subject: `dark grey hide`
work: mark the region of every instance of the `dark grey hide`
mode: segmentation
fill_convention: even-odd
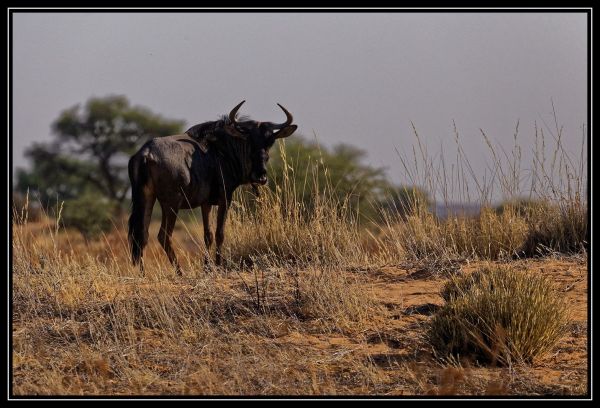
[[[158,239],[179,275],[181,271],[171,243],[171,237],[179,210],[201,207],[203,220],[205,245],[209,253],[214,238],[208,221],[212,205],[218,205],[216,235],[216,264],[221,266],[222,260],[221,250],[224,239],[224,226],[228,209],[235,189],[244,184],[266,184],[266,163],[268,159],[268,151],[276,139],[290,136],[298,127],[292,124],[292,115],[280,105],[287,117],[286,123],[280,124],[247,120],[236,120],[236,114],[243,102],[235,107],[228,116],[216,121],[195,125],[184,134],[155,138],[146,143],[129,161],[129,175],[132,186],[132,211],[129,221],[129,241],[134,265],[139,264],[143,272],[143,250],[148,241],[148,229],[155,200],[160,203],[162,211],[162,221]]]

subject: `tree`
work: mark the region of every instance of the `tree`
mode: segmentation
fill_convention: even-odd
[[[25,155],[31,162],[31,170],[17,169],[17,190],[26,191],[28,187],[37,191],[43,204],[58,199],[71,199],[88,192],[100,194],[121,208],[130,186],[127,170],[127,159],[144,142],[152,137],[163,136],[180,132],[185,122],[178,120],[166,119],[143,107],[131,106],[125,96],[115,95],[102,98],[91,97],[82,109],[80,105],[76,105],[63,111],[52,125],[52,131],[56,138],[52,143],[37,143],[25,151]]]

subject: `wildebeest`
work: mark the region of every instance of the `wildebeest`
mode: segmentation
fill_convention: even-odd
[[[221,249],[224,239],[224,226],[228,209],[235,189],[244,184],[263,185],[267,183],[267,173],[266,164],[269,158],[268,152],[276,139],[288,137],[298,128],[292,124],[293,117],[282,105],[278,104],[286,115],[286,122],[279,124],[250,120],[244,117],[238,120],[236,116],[239,109],[245,101],[241,101],[230,113],[219,120],[195,125],[183,134],[156,138],[145,143],[129,161],[128,167],[132,190],[132,210],[129,220],[128,234],[133,264],[139,264],[143,272],[143,250],[148,241],[148,229],[154,203],[158,199],[162,210],[162,221],[158,238],[170,261],[180,275],[181,271],[171,243],[171,237],[179,210],[201,207],[204,231],[204,240],[208,254],[213,238],[209,223],[209,217],[212,205],[218,205],[216,236],[216,265],[222,265]]]

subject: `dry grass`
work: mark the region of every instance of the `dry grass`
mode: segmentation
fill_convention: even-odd
[[[287,200],[284,194],[265,189],[252,210],[241,200],[233,210],[228,222],[227,230],[229,257],[234,264],[259,262],[263,265],[334,266],[342,264],[363,264],[369,260],[362,244],[361,232],[355,218],[342,203],[337,203],[333,197],[320,197],[314,211],[306,211],[300,202]]]
[[[444,259],[476,259],[480,258],[493,260],[509,258],[518,253],[527,241],[530,232],[527,220],[509,211],[499,214],[488,208],[482,208],[479,215],[471,217],[451,217],[447,219],[439,219],[430,212],[425,210],[411,214],[404,223],[388,223],[388,227],[384,233],[393,237],[387,241],[400,241],[400,245],[411,258],[416,260],[427,259],[431,260]]]
[[[406,256],[415,259],[445,260],[460,259],[481,259],[494,260],[545,255],[555,252],[574,253],[587,250],[589,242],[587,188],[585,128],[578,158],[569,152],[562,143],[562,130],[557,124],[550,140],[536,124],[531,163],[525,163],[522,157],[522,148],[519,142],[519,123],[516,124],[513,149],[508,152],[498,145],[493,144],[482,129],[481,134],[489,152],[488,167],[484,172],[474,170],[460,143],[459,133],[455,125],[456,162],[448,166],[443,157],[429,154],[417,131],[413,128],[418,148],[412,147],[412,155],[399,155],[410,183],[428,191],[436,201],[449,205],[453,199],[470,204],[477,203],[480,207],[479,214],[472,216],[453,214],[446,218],[439,218],[429,209],[423,206],[408,208],[408,217],[392,213],[384,214],[385,225],[382,229],[381,237],[384,246],[391,244],[403,250]],[[501,199],[501,206],[491,204]]]
[[[210,395],[234,395],[350,393],[357,387],[366,387],[373,382],[368,361],[352,361],[345,369],[350,377],[337,381],[340,359],[331,357],[329,349],[306,353],[301,344],[289,346],[280,338],[295,335],[351,335],[372,326],[381,310],[358,286],[357,280],[329,268],[245,268],[205,273],[202,269],[192,277],[178,279],[164,262],[148,267],[144,278],[129,265],[126,246],[110,247],[111,258],[105,258],[83,242],[77,234],[55,231],[52,225],[41,226],[22,224],[13,228],[13,383],[15,395],[175,394]],[[109,236],[105,242],[120,241],[119,237]],[[88,249],[84,256],[80,249]]]

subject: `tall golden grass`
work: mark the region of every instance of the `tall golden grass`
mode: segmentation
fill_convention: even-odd
[[[413,129],[417,148],[413,147],[412,156],[400,154],[400,159],[411,183],[425,189],[442,204],[449,205],[453,199],[465,203],[478,204],[480,208],[478,215],[451,214],[446,218],[440,218],[430,209],[418,204],[407,209],[408,217],[400,216],[396,213],[384,214],[386,227],[383,235],[386,241],[404,249],[407,255],[417,259],[450,259],[479,258],[491,260],[544,255],[554,252],[571,253],[586,250],[588,243],[588,217],[585,128],[578,158],[574,157],[563,145],[563,129],[557,126],[550,139],[536,124],[531,163],[525,163],[522,158],[522,147],[519,143],[519,123],[516,124],[513,149],[508,153],[499,145],[494,145],[482,129],[481,134],[489,153],[487,158],[488,168],[483,172],[474,170],[460,143],[459,133],[455,124],[456,160],[449,170],[444,158],[429,154],[415,127]],[[494,205],[494,198],[502,200],[500,205]]]

